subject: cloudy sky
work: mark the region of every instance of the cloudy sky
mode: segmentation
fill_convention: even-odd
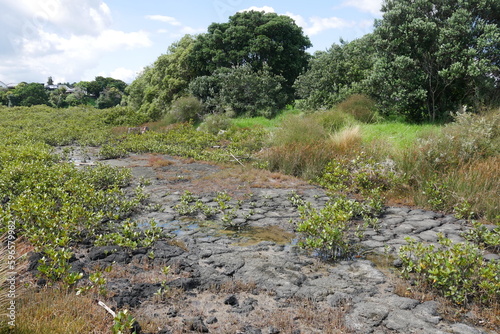
[[[93,80],[97,75],[108,76],[130,82],[143,67],[151,64],[173,43],[186,34],[196,34],[206,32],[207,27],[214,22],[227,22],[229,17],[239,11],[250,9],[264,10],[292,17],[314,44],[307,52],[327,49],[341,38],[350,41],[372,31],[374,19],[381,17],[380,10],[382,0],[335,0],[331,1],[317,0],[300,1],[278,0],[257,1],[253,0],[145,0],[139,1],[117,0],[0,0],[0,81],[5,83],[32,82],[46,82],[51,75],[55,82],[77,82],[83,80]]]

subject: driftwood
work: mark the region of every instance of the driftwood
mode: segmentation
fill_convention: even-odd
[[[98,301],[98,305],[102,307],[109,313],[114,317],[112,318],[116,318],[116,313],[114,311],[101,301]]]

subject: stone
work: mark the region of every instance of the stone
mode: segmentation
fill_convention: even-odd
[[[200,333],[208,333],[209,331],[208,327],[207,327],[203,321],[203,318],[199,317],[195,318],[191,318],[185,319],[183,321],[185,325],[189,330],[194,331]]]
[[[233,306],[238,306],[238,300],[236,296],[235,295],[231,295],[227,297],[226,297],[223,302],[225,305],[229,305],[235,307]]]
[[[327,302],[330,306],[335,308],[336,307],[342,306],[342,304],[346,304],[351,302],[352,298],[353,297],[349,294],[342,292],[338,291],[333,294],[334,295],[330,295],[326,298]]]
[[[358,333],[369,333],[371,328],[378,326],[389,314],[389,309],[385,306],[378,303],[370,302],[362,302],[355,305],[352,312],[346,316],[346,320],[349,327],[356,331]]]

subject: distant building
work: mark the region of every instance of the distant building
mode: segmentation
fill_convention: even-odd
[[[55,85],[47,85],[47,84],[43,87],[45,87],[45,89],[52,91],[62,88],[64,88],[66,94],[70,94],[75,92],[75,90],[74,88],[70,88],[66,85],[59,85],[61,84]]]

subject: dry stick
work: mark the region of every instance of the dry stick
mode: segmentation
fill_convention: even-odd
[[[244,167],[244,165],[239,161],[237,157],[236,157],[230,152],[229,152],[232,157],[242,166]]]
[[[114,311],[101,301],[98,301],[98,305],[100,305],[102,307],[114,317],[112,318],[116,318],[116,313]]]

